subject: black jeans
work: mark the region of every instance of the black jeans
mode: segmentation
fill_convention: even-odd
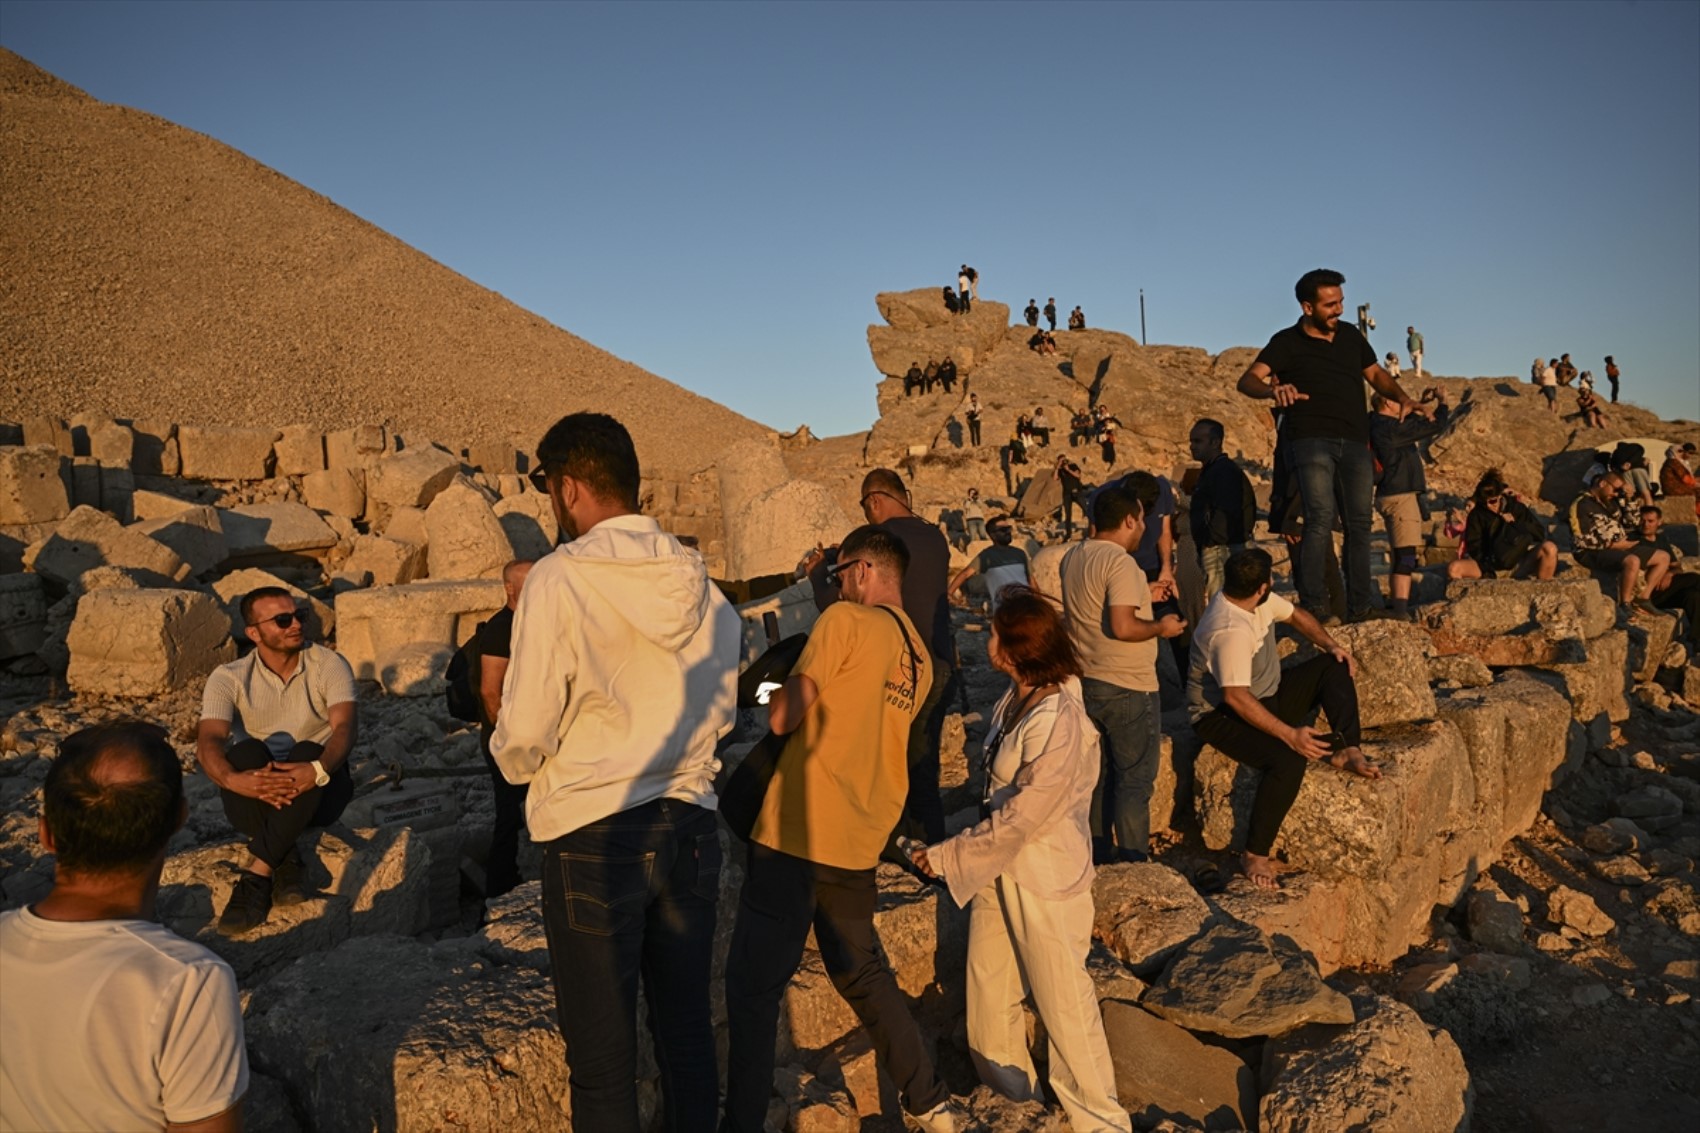
[[[493,728],[480,728],[481,753],[490,775],[495,809],[491,843],[486,865],[485,897],[500,896],[517,886],[520,879],[517,861],[519,834],[525,824],[524,807],[530,784],[517,785],[507,782],[491,755],[489,746]]]
[[[968,422],[971,444],[977,446],[981,444],[981,420],[977,417],[969,417]]]
[[[640,1133],[637,1096],[637,999],[641,974],[662,1089],[663,1128],[671,1133],[713,1130],[718,1106],[717,1067],[709,998],[712,947],[722,855],[714,812],[676,799],[660,799],[617,813],[555,839],[546,846],[542,885],[542,906],[560,1027],[566,1041],[573,1127],[612,1133]]]
[[[956,671],[949,662],[933,655],[934,683],[918,709],[909,733],[907,752],[908,785],[904,815],[897,829],[932,844],[943,841],[946,835],[940,788],[940,749],[944,719],[948,712],[947,696],[956,677]]]
[[[307,789],[282,808],[223,789],[219,791],[225,812],[234,829],[250,837],[249,849],[253,856],[275,870],[307,828],[328,826],[339,818],[354,794],[352,781],[346,760],[331,773],[329,785]],[[236,771],[256,771],[274,762],[274,756],[262,741],[250,738],[231,745],[226,752],[226,759]],[[304,741],[295,744],[287,756],[276,762],[310,762],[323,756],[323,745]]]
[[[781,998],[800,961],[812,925],[824,965],[835,986],[869,1032],[879,1060],[898,1087],[908,1112],[920,1114],[947,1100],[948,1090],[938,1077],[903,994],[881,956],[873,924],[877,888],[875,870],[848,870],[817,864],[752,843],[727,965],[726,997],[730,1035],[724,1133],[761,1133],[773,1087],[776,1037]]]
[[[1239,763],[1263,772],[1255,794],[1245,848],[1250,853],[1267,856],[1302,783],[1307,760],[1278,739],[1244,721],[1225,704],[1197,721],[1193,727],[1200,738]],[[1327,654],[1284,670],[1276,694],[1261,701],[1281,721],[1293,726],[1313,720],[1318,706],[1326,710],[1331,728],[1342,736],[1344,747],[1360,744],[1360,720],[1356,687],[1345,665]]]

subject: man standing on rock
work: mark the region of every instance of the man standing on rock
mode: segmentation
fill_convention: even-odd
[[[292,905],[305,900],[304,863],[296,842],[306,829],[335,823],[354,794],[347,759],[357,734],[353,669],[338,652],[306,641],[303,619],[293,595],[280,587],[263,587],[247,593],[238,605],[246,636],[254,645],[252,652],[213,671],[207,679],[197,737],[197,761],[218,788],[231,826],[250,837],[250,856],[219,920],[218,932],[239,935],[265,922],[273,904]]]
[[[490,849],[486,861],[485,898],[497,897],[513,889],[520,881],[517,859],[520,832],[523,827],[527,787],[508,782],[492,758],[490,746],[501,708],[503,685],[510,662],[514,618],[523,586],[533,564],[530,560],[514,560],[505,565],[502,576],[505,596],[505,606],[478,629],[480,661],[480,698],[484,714],[480,724],[480,749],[492,782],[494,814]]]
[[[961,314],[968,314],[971,310],[971,289],[973,281],[968,274],[968,269],[967,265],[962,265],[958,276],[959,306]]]
[[[1423,376],[1422,362],[1424,350],[1423,336],[1412,327],[1407,326],[1407,351],[1411,358],[1414,375],[1416,379],[1421,380]]]
[[[779,1008],[812,926],[823,963],[834,985],[869,1032],[881,1065],[899,1089],[908,1113],[922,1128],[947,1133],[956,1128],[947,1088],[941,1082],[895,978],[881,957],[874,925],[877,864],[904,806],[905,752],[936,677],[921,630],[908,618],[904,581],[911,562],[904,542],[883,526],[865,525],[848,534],[824,579],[843,599],[824,608],[792,673],[768,703],[770,728],[787,739],[750,837],[747,871],[727,963],[729,1046],[724,1133],[761,1133],[772,1094]]]
[[[1103,768],[1092,801],[1093,858],[1100,863],[1145,860],[1150,852],[1149,806],[1159,764],[1161,715],[1157,670],[1157,638],[1177,638],[1187,626],[1177,613],[1154,619],[1152,598],[1144,574],[1131,557],[1145,531],[1144,510],[1137,495],[1115,484],[1100,489],[1091,502],[1092,536],[1070,548],[1060,563],[1061,595],[1067,628],[1081,661],[1083,698],[1088,715],[1103,734]]]
[[[1036,328],[1040,314],[1040,310],[1036,303],[1036,299],[1030,298],[1029,302],[1023,312],[1026,323],[1029,327]]]
[[[544,843],[542,905],[561,1029],[566,1042],[574,1127],[613,1133],[639,1133],[637,998],[642,977],[662,1083],[663,1127],[673,1130],[712,1131],[718,1108],[718,1077],[709,992],[721,852],[715,809],[716,742],[734,723],[740,632],[738,616],[710,580],[702,558],[639,512],[640,468],[632,439],[618,420],[600,413],[574,413],[556,422],[538,443],[536,479],[569,542],[535,563],[521,593],[491,755],[511,783],[528,783],[527,822],[534,840]]]
[[[1049,297],[1043,310],[1043,314],[1047,321],[1050,330],[1054,332],[1056,328],[1057,318],[1057,310],[1054,297]]]
[[[1423,514],[1421,495],[1428,489],[1420,445],[1441,436],[1448,426],[1450,413],[1442,391],[1436,388],[1424,392],[1422,402],[1413,410],[1378,393],[1372,397],[1370,424],[1372,449],[1382,470],[1375,492],[1376,506],[1383,519],[1390,550],[1389,599],[1392,613],[1401,620],[1408,619],[1412,576],[1418,565],[1418,550],[1423,541]]]
[[[921,519],[911,510],[911,496],[899,473],[882,467],[866,473],[861,488],[861,507],[866,520],[900,539],[908,553],[907,569],[902,576],[903,607],[932,656],[933,682],[911,728],[908,745],[908,791],[902,832],[934,844],[946,835],[939,789],[941,735],[947,710],[947,692],[955,673],[955,650],[947,594],[951,546],[937,525]],[[802,564],[812,586],[817,607],[823,611],[840,598],[837,590],[826,582],[826,554],[812,552]],[[908,857],[893,849],[891,860],[907,864]]]
[[[981,443],[981,428],[982,408],[976,393],[970,393],[964,413],[969,429],[971,445],[978,447]]]
[[[67,736],[44,781],[38,830],[44,849],[55,856],[54,888],[34,905],[0,914],[0,1127],[9,1130],[142,1129],[234,1133],[242,1128],[241,1103],[248,1086],[241,1003],[232,970],[219,956],[155,923],[155,902],[169,841],[186,819],[181,767],[164,730],[142,722],[113,722]]]
[[[1306,761],[1328,760],[1334,767],[1373,779],[1382,774],[1361,752],[1355,661],[1312,615],[1272,592],[1270,555],[1254,547],[1231,556],[1225,565],[1223,588],[1206,609],[1193,636],[1187,693],[1189,714],[1198,737],[1232,759],[1262,772],[1255,794],[1242,863],[1246,874],[1257,886],[1276,889],[1278,868],[1270,856],[1276,835],[1302,784]],[[1283,671],[1279,663],[1274,626],[1284,621],[1322,652],[1319,656]],[[1308,725],[1319,706],[1326,711],[1333,734],[1321,733]]]
[[[1237,389],[1248,397],[1273,400],[1284,413],[1281,439],[1302,499],[1304,521],[1300,555],[1301,604],[1314,613],[1327,610],[1322,582],[1337,509],[1345,530],[1345,568],[1349,621],[1372,617],[1375,606],[1370,562],[1373,468],[1363,386],[1366,381],[1388,399],[1408,406],[1414,402],[1377,361],[1373,349],[1355,327],[1342,323],[1344,275],[1319,268],[1302,275],[1294,289],[1303,315],[1296,324],[1276,333],[1239,380]]]
[[[1221,588],[1225,563],[1232,554],[1242,549],[1252,539],[1256,516],[1256,500],[1252,486],[1244,470],[1223,452],[1226,431],[1221,422],[1210,418],[1200,418],[1188,433],[1191,457],[1202,465],[1190,503],[1190,529],[1205,582],[1204,601],[1208,602]]]

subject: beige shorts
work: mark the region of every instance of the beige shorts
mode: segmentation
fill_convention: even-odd
[[[1395,548],[1421,546],[1423,542],[1422,517],[1416,493],[1410,492],[1379,498],[1376,502],[1376,506],[1384,521],[1390,546]]]

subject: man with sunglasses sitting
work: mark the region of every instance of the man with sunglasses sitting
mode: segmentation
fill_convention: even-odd
[[[249,592],[239,604],[245,635],[255,646],[247,656],[212,671],[206,685],[197,736],[197,758],[202,769],[220,789],[226,815],[237,830],[249,836],[250,857],[219,920],[218,931],[226,935],[242,934],[265,922],[273,904],[292,905],[305,900],[304,867],[296,841],[308,827],[323,827],[337,820],[352,797],[354,789],[346,761],[356,733],[354,675],[347,661],[333,650],[309,642],[292,594],[270,585]]]

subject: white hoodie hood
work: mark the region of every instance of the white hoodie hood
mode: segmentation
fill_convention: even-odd
[[[511,657],[491,751],[508,781],[531,784],[526,810],[532,838],[545,842],[612,814],[667,796],[714,808],[715,743],[733,724],[741,633],[738,615],[710,581],[703,560],[648,518],[631,514],[604,521],[539,561],[529,574],[516,613]]]

